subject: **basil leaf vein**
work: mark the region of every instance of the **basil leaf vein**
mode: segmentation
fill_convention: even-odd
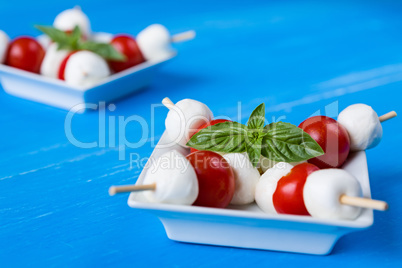
[[[289,123],[277,122],[265,126],[264,130],[266,134],[263,138],[261,153],[263,156],[271,160],[279,162],[299,162],[322,155],[324,152],[315,140],[311,138],[311,136],[296,126]]]
[[[206,150],[218,152],[234,153],[237,152],[246,152],[246,144],[247,128],[245,125],[235,122],[224,122],[214,125],[210,126],[201,130],[192,136],[187,145],[198,150]]]

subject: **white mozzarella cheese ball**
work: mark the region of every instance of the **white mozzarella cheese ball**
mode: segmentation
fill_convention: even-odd
[[[168,58],[172,56],[175,52],[171,46],[171,37],[169,31],[163,25],[157,24],[152,24],[143,30],[137,35],[136,40],[139,47],[143,55],[147,61],[160,61]]]
[[[47,48],[46,53],[41,65],[40,72],[41,74],[45,76],[54,78],[58,78],[58,75],[61,63],[67,56],[70,52],[67,50],[58,50],[58,45],[57,43],[53,43]]]
[[[363,104],[355,104],[350,106],[349,106],[340,113],[337,120],[341,125],[345,127],[349,134],[351,144],[351,151],[360,151],[368,149],[374,147],[381,141],[383,130],[377,114],[372,108],[373,107]]]
[[[273,203],[273,195],[276,190],[278,181],[289,173],[294,166],[288,163],[283,162],[279,162],[271,168],[266,171],[261,177],[258,183],[257,183],[255,195],[255,200],[260,209],[267,213],[273,214],[277,214],[276,210]]]
[[[194,169],[188,160],[178,152],[174,150],[161,155],[148,171],[142,184],[156,184],[156,190],[144,191],[144,195],[150,202],[186,205],[192,205],[197,198],[199,190],[197,177]]]
[[[111,74],[109,67],[107,63],[103,58],[96,54],[92,52],[88,51],[79,51],[70,56],[67,62],[64,74],[65,82],[73,86],[86,87],[90,87],[100,83],[103,80]]]
[[[253,202],[255,197],[255,189],[257,184],[260,177],[259,171],[252,164],[249,159],[247,155],[242,153],[230,153],[222,156],[227,160],[234,173],[235,181],[235,190],[234,195],[230,203],[234,205],[242,205],[249,204]]]
[[[324,169],[316,171],[308,176],[305,185],[304,184],[303,196],[306,207],[311,216],[326,219],[338,219],[353,220],[357,218],[361,212],[361,208],[342,204],[340,202],[340,197],[344,194],[348,196],[357,197],[361,197],[361,188],[359,183],[355,177],[346,171],[341,169]]]
[[[258,167],[262,172],[263,173],[267,171],[267,170],[271,168],[279,162],[274,161],[267,158],[261,155],[259,165],[258,163]],[[288,164],[295,166],[301,163],[308,162],[306,161],[302,161],[300,162],[292,162]]]
[[[182,146],[187,147],[186,144],[192,135],[197,131],[199,127],[208,122],[212,120],[213,115],[210,109],[204,104],[198,101],[190,99],[183,99],[175,104],[175,106],[169,110],[168,114],[165,121],[166,130],[171,140],[181,145]]]
[[[86,37],[90,37],[91,31],[90,22],[86,14],[82,12],[81,8],[77,7],[74,8],[65,10],[58,14],[55,19],[53,25],[56,28],[63,31],[71,31],[77,26],[79,27],[81,31]]]
[[[90,39],[95,42],[102,43],[110,43],[112,40],[114,36],[113,34],[104,32],[97,32],[92,34]]]
[[[45,35],[47,34],[44,34],[37,36],[36,39],[41,45],[44,49],[45,50],[47,50],[52,43],[52,41],[49,36]]]
[[[0,30],[0,64],[4,63],[6,56],[7,51],[9,43],[10,40],[8,36],[4,31]]]

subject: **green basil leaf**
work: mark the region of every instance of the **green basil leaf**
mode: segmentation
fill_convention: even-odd
[[[247,128],[245,125],[235,122],[224,122],[214,125],[210,126],[201,130],[192,136],[187,145],[198,150],[206,150],[218,152],[234,153],[235,152],[246,152],[246,144]]]
[[[70,38],[70,44],[73,49],[74,47],[74,50],[78,48],[78,44],[80,41],[82,37],[82,34],[80,28],[77,26],[76,25],[71,34],[68,34]]]
[[[254,110],[250,116],[247,125],[248,129],[254,131],[262,130],[264,128],[265,120],[265,104],[263,103],[256,108]]]
[[[124,61],[126,60],[126,56],[116,50],[111,44],[103,43],[98,43],[91,41],[87,41],[80,43],[79,48],[81,50],[88,50],[93,52],[97,54],[106,59],[111,60],[120,61]]]
[[[71,45],[72,44],[66,43],[62,42],[64,43],[58,43],[58,48],[56,49],[61,50],[72,50]]]
[[[322,155],[324,152],[317,142],[308,134],[296,126],[288,123],[278,122],[265,126],[264,130],[266,134],[263,138],[261,154],[268,159],[279,162],[299,162]]]
[[[246,144],[246,151],[248,155],[250,161],[255,168],[258,164],[260,160],[261,152],[262,138],[259,138],[255,140],[249,140]]]
[[[59,44],[58,49],[62,49],[66,48],[67,45],[71,43],[71,36],[70,36],[65,32],[50,26],[47,26],[35,25],[35,29],[36,28],[41,31],[48,36],[53,41]]]
[[[49,26],[44,26],[36,25],[35,27],[50,37],[50,39],[58,44],[58,49],[75,50],[87,50],[95,53],[104,58],[108,60],[122,61],[126,61],[126,56],[116,50],[111,44],[103,43],[99,43],[91,41],[83,41],[81,31],[78,26],[75,27],[71,34],[67,34],[67,33],[56,28]]]

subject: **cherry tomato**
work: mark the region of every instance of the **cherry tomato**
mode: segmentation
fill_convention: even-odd
[[[45,51],[41,45],[34,38],[28,37],[20,37],[15,39],[10,43],[6,57],[5,64],[16,68],[35,73],[39,73],[41,64],[43,59],[45,55]]]
[[[230,120],[222,119],[214,119],[216,120],[212,120],[209,122],[205,123],[200,127],[198,129],[193,135],[195,134],[202,129],[206,128],[206,127],[220,123],[226,122],[230,122]],[[198,151],[197,149],[191,148],[191,153]]]
[[[114,72],[119,72],[141,63],[145,61],[145,60],[134,38],[130,36],[126,35],[118,35],[112,39],[111,44],[115,49],[126,56],[126,61],[109,61],[109,65]]]
[[[303,194],[303,189],[308,175],[315,171],[320,170],[317,166],[307,163],[302,163],[292,168],[290,172],[285,176],[280,179],[277,184],[277,187],[273,195],[273,203],[275,208],[278,213],[282,214],[305,215],[309,215],[304,203]]]
[[[321,168],[339,168],[346,160],[350,150],[350,139],[347,130],[335,120],[326,116],[314,116],[303,121],[299,126],[301,128],[313,138],[321,147],[324,150],[325,154],[309,160],[307,161]]]
[[[214,152],[208,151],[198,151],[188,155],[187,158],[195,169],[197,176],[199,187],[199,193],[197,198],[193,205],[210,207],[223,208],[228,206],[233,197],[235,189],[235,181],[234,174],[228,162],[220,155]]]
[[[61,80],[65,80],[65,70],[67,62],[72,55],[78,51],[72,51],[74,52],[70,52],[63,60],[60,64],[58,74],[58,78]]]

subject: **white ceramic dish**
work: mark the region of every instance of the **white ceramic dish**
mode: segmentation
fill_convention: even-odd
[[[85,112],[85,104],[93,103],[98,104],[100,101],[109,102],[139,90],[147,86],[151,83],[152,79],[160,65],[173,58],[175,54],[170,57],[158,62],[145,62],[118,73],[110,76],[99,84],[89,88],[81,87],[73,87],[60,80],[47,77],[8,66],[0,64],[0,81],[2,86],[7,93],[22,98],[45,104],[64,109],[69,110],[75,107],[76,112]]]
[[[142,209],[153,213],[161,220],[170,239],[183,242],[247,248],[282,251],[322,255],[329,254],[339,238],[348,233],[370,227],[373,223],[373,210],[365,209],[355,221],[337,220],[326,220],[305,216],[279,215],[271,215],[263,213],[255,203],[247,206],[232,206],[225,209],[150,203],[146,203],[139,192],[133,193],[129,195],[128,205],[133,208]],[[359,152],[351,155],[343,168],[356,176],[361,184],[364,197],[371,198],[366,156],[365,152]],[[175,149],[187,154],[189,150],[177,145],[167,146],[167,136],[165,132],[152,154],[149,161],[156,160],[159,156],[167,151]],[[137,180],[137,184],[141,184],[148,169],[146,166]]]

